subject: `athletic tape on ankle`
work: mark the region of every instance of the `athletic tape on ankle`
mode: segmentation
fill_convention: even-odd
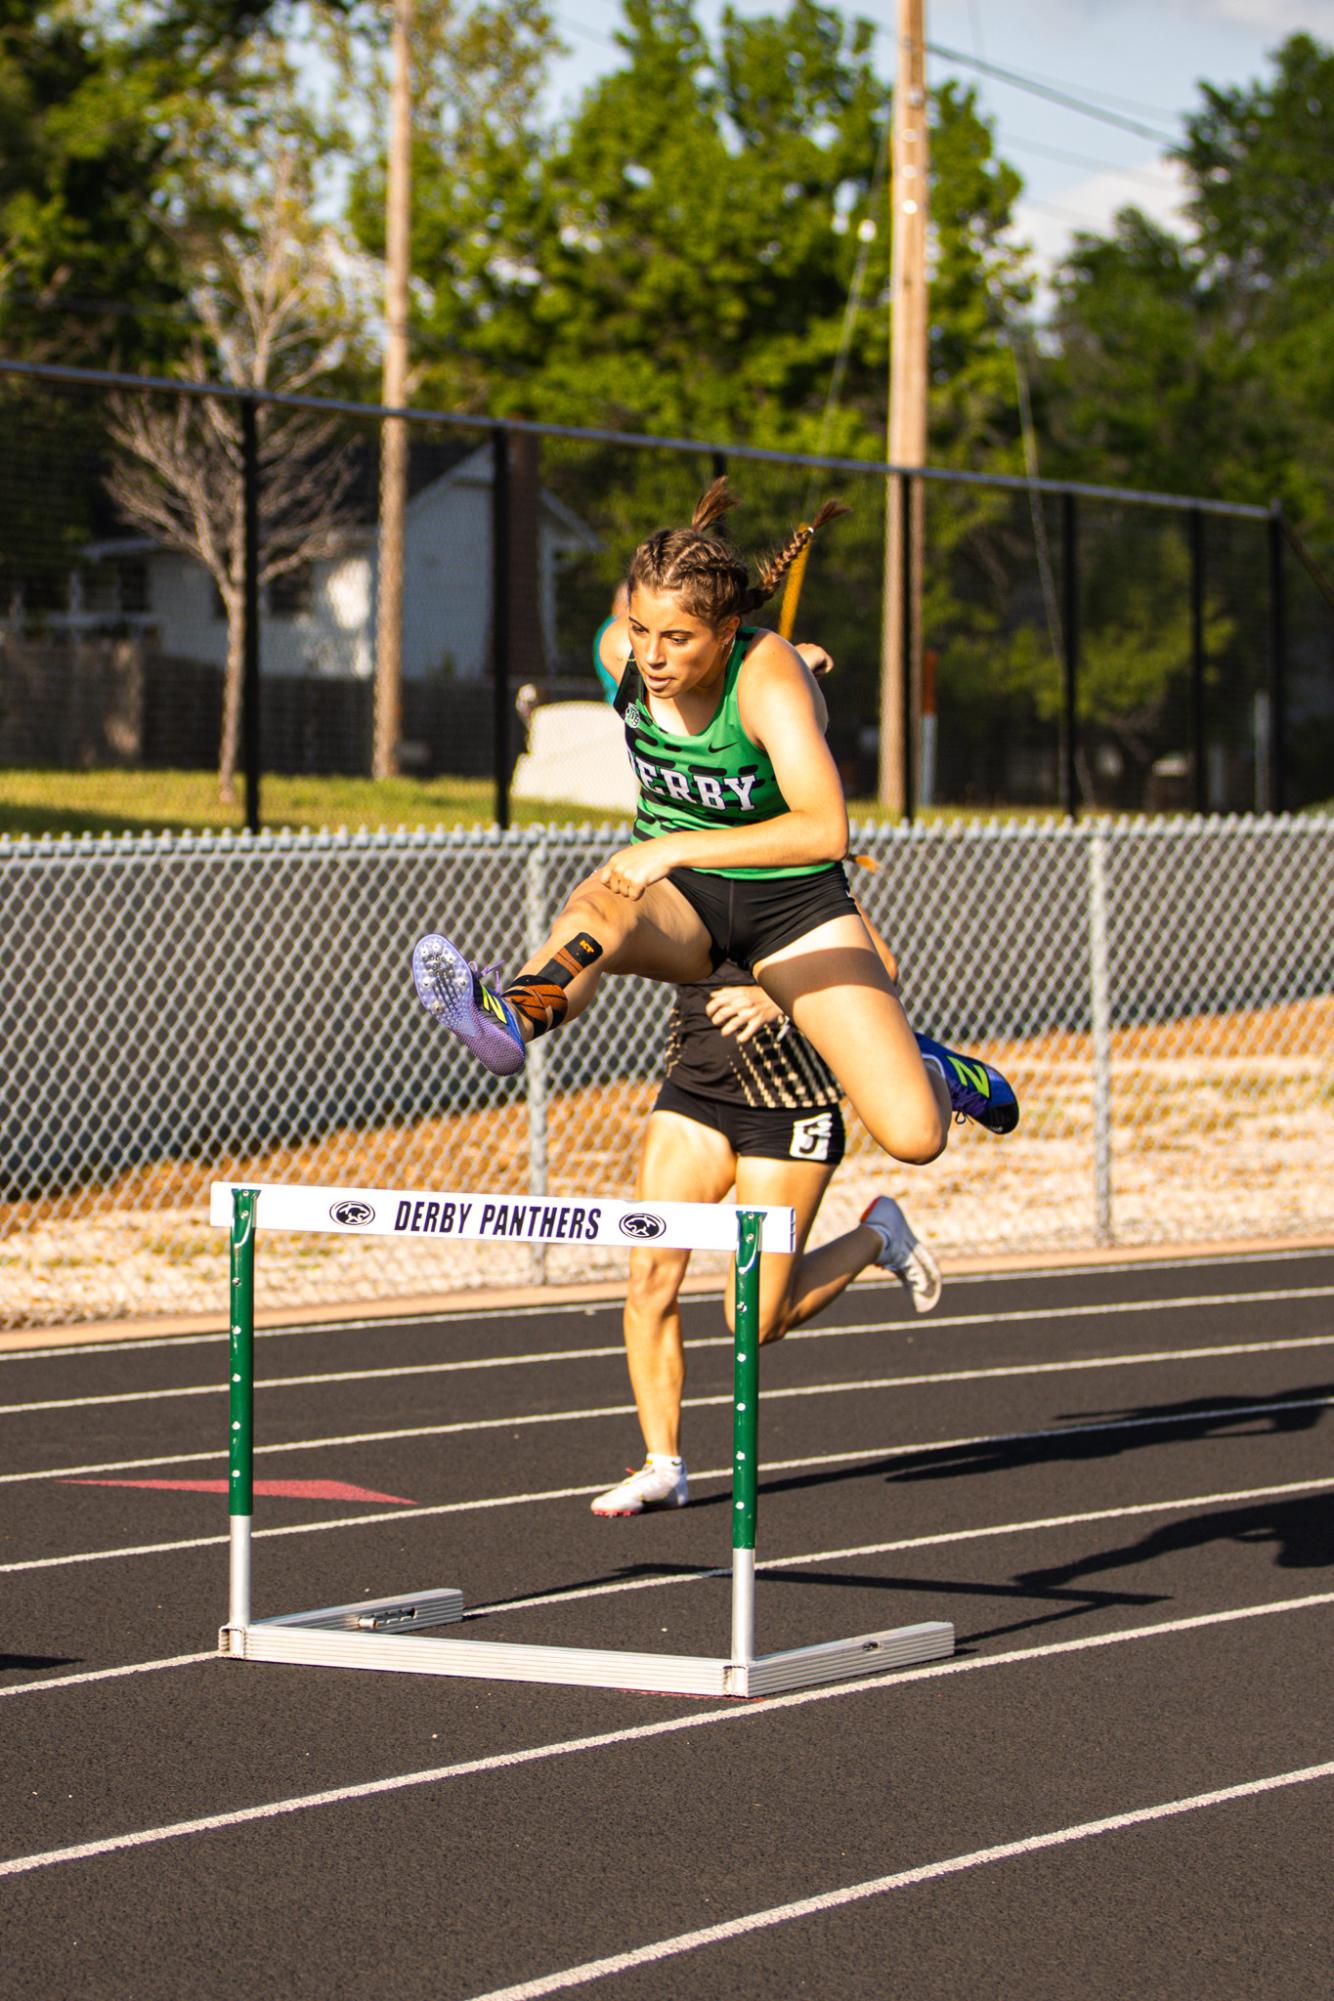
[[[535,1037],[561,1024],[567,1014],[568,1002],[565,990],[575,976],[602,956],[602,946],[589,934],[581,931],[558,949],[552,958],[535,975],[520,975],[504,989],[504,998],[531,1022]]]

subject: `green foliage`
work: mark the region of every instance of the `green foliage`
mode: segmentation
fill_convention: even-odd
[[[137,365],[158,361],[171,340],[166,320],[180,295],[177,258],[160,228],[158,200],[170,148],[155,111],[172,86],[169,63],[118,37],[86,7],[53,4],[29,9],[10,4],[0,15],[0,345],[6,352]]]
[[[795,0],[784,14],[746,19],[727,9],[711,42],[688,0],[625,0],[621,66],[593,84],[563,131],[541,132],[531,100],[515,106],[513,78],[502,79],[512,114],[504,137],[422,128],[415,193],[415,266],[431,287],[420,325],[424,396],[447,406],[478,404],[557,419],[869,457],[883,453],[887,386],[888,200],[877,168],[886,138],[888,86],[871,64],[872,30],[810,0]],[[949,87],[936,100],[938,239],[932,363],[940,433],[952,455],[974,462],[1005,438],[1013,394],[998,336],[1001,315],[1024,296],[1012,255],[998,242],[1019,182],[996,162],[971,98]],[[864,309],[853,323],[842,396],[827,422],[824,409],[858,257],[864,262]],[[364,177],[355,219],[364,241],[378,242],[378,187]],[[531,62],[545,57],[545,16],[521,19]]]
[[[508,65],[467,73],[507,115],[479,122],[422,108],[414,164],[414,269],[419,282],[414,339],[419,401],[669,436],[689,436],[878,461],[886,448],[890,193],[885,167],[891,89],[874,65],[872,28],[808,0],[754,18],[726,9],[715,34],[705,33],[691,0],[625,0],[620,65],[593,83],[560,129],[546,129],[530,86],[548,51],[549,20],[535,4],[512,15],[517,42]],[[933,98],[932,458],[961,465],[1018,467],[1014,377],[1003,324],[1028,298],[1015,253],[1001,241],[1020,181],[996,156],[971,95],[950,85]],[[735,462],[732,476],[747,503],[734,528],[750,548],[777,542],[831,490],[843,490],[856,512],[830,530],[841,588],[826,593],[817,554],[803,607],[839,657],[841,726],[855,738],[857,717],[876,708],[883,543],[883,486],[877,478],[810,482],[802,472]],[[543,480],[599,531],[601,545],[561,587],[564,671],[585,672],[587,641],[633,546],[652,527],[685,518],[714,468],[705,458],[546,446]],[[382,175],[377,159],[357,178],[351,220],[368,249],[382,248]],[[862,308],[847,312],[855,278]]]
[[[1276,50],[1271,75],[1233,91],[1202,86],[1203,107],[1188,120],[1188,137],[1178,156],[1188,180],[1187,230],[1178,236],[1130,208],[1121,213],[1112,237],[1081,236],[1060,280],[1047,388],[1055,444],[1063,468],[1078,475],[1260,502],[1280,498],[1327,562],[1334,557],[1334,146],[1334,51],[1299,33]]]
[[[271,34],[291,10],[287,6],[223,0],[50,0],[33,8],[13,1],[0,8],[0,352],[134,370],[166,370],[188,344],[191,319],[187,295],[196,270],[190,239],[195,229],[246,229],[270,175],[275,152],[287,146],[314,162],[328,149],[330,133],[300,102],[290,61]]]

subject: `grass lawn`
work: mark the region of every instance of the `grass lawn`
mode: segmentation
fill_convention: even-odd
[[[212,772],[107,768],[97,771],[0,769],[0,835],[20,836],[104,834],[243,828],[243,805],[226,808],[219,803],[216,776]],[[495,796],[491,780],[446,776],[428,780],[406,778],[384,781],[347,777],[309,777],[266,775],[261,788],[262,823],[266,828],[349,829],[494,826]],[[617,825],[624,818],[562,801],[511,801],[511,824]],[[877,801],[850,801],[850,816],[859,823],[881,818]]]
[[[69,835],[242,828],[244,807],[224,808],[219,802],[216,774],[197,771],[108,769],[88,771],[0,770],[0,835]],[[267,828],[372,829],[387,827],[479,827],[495,824],[494,789],[490,780],[450,777],[380,781],[347,777],[272,776],[264,778],[261,789],[262,822]],[[614,824],[617,816],[557,803],[515,800],[511,815],[514,825],[550,823]]]
[[[213,772],[106,768],[101,770],[0,769],[0,836],[68,836],[243,828],[243,805],[225,808],[219,803],[216,776]],[[360,830],[390,828],[486,827],[495,825],[494,789],[491,780],[446,776],[428,780],[406,778],[384,781],[347,777],[273,776],[265,776],[261,789],[262,824],[269,829]],[[624,817],[560,801],[511,801],[512,825],[622,825]],[[1063,817],[1057,808],[938,807],[918,815],[925,824],[980,823],[998,819],[1059,822]],[[874,798],[856,798],[848,801],[849,818],[857,826],[891,821]]]

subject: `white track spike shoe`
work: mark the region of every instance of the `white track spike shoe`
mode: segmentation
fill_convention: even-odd
[[[684,1461],[650,1455],[639,1471],[627,1470],[627,1479],[592,1500],[591,1510],[595,1515],[606,1517],[629,1516],[653,1510],[684,1507],[688,1501],[688,1478]]]
[[[524,1067],[526,1050],[518,1019],[508,1002],[486,985],[455,946],[440,934],[430,934],[419,941],[412,954],[413,976],[418,996],[426,1010],[461,1041],[492,1073],[501,1076],[514,1074]]]
[[[877,1265],[893,1271],[907,1289],[915,1310],[920,1314],[932,1311],[942,1297],[943,1281],[939,1266],[930,1249],[917,1238],[899,1205],[892,1198],[882,1195],[874,1199],[863,1213],[861,1221],[880,1235],[884,1247],[875,1260]]]

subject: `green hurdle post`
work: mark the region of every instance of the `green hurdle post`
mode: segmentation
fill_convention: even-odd
[[[248,1628],[251,1618],[251,1537],[253,1499],[254,1298],[256,1190],[234,1190],[230,1246],[229,1448],[230,1589],[228,1626],[232,1629]]]
[[[757,1494],[760,1257],[763,1225],[763,1213],[744,1209],[737,1212],[738,1237],[734,1291],[734,1354],[731,1663],[748,1666],[754,1661],[754,1590]]]

